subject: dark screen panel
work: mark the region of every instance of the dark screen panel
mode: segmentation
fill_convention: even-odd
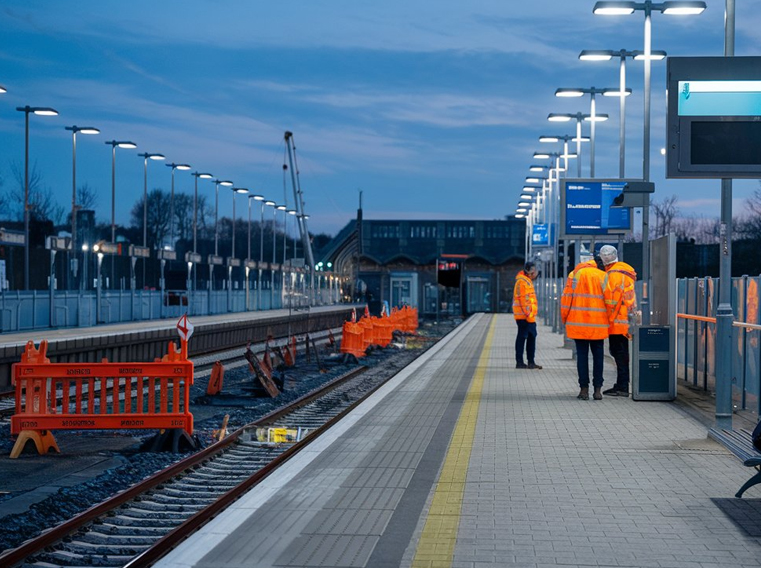
[[[729,121],[725,122],[711,121],[692,121],[690,143],[691,164],[696,165],[761,165],[761,121]]]

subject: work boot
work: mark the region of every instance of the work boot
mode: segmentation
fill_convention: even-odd
[[[619,397],[628,397],[629,393],[628,388],[624,389],[623,389],[619,387],[614,391],[616,392],[611,393],[610,396]],[[608,393],[603,393],[606,394]]]
[[[541,370],[543,367],[534,363],[529,363],[527,368],[530,369]]]
[[[603,396],[601,391],[601,387],[594,387],[593,399],[596,400],[602,400]]]
[[[589,388],[587,387],[581,387],[580,390],[579,394],[577,396],[578,399],[583,400],[589,400]]]
[[[604,395],[616,396],[616,392],[620,389],[619,388],[618,384],[614,384],[611,388],[604,391],[601,393]]]
[[[526,364],[522,363],[517,363],[516,365],[516,369],[525,369],[529,368]]]

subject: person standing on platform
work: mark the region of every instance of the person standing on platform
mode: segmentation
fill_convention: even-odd
[[[608,310],[609,332],[609,352],[616,362],[617,374],[616,382],[612,388],[604,391],[604,395],[625,397],[629,397],[630,369],[629,341],[631,337],[629,330],[629,316],[635,314],[637,309],[635,290],[636,273],[631,266],[618,260],[617,249],[610,245],[604,245],[600,250],[600,257],[605,267],[607,278],[607,285],[604,290],[605,302]]]
[[[537,279],[538,271],[534,262],[527,262],[516,277],[513,296],[513,313],[518,326],[518,330],[515,344],[516,368],[521,369],[542,369],[542,366],[535,364],[535,350],[537,331],[535,320],[538,313],[538,304],[533,284],[533,280]],[[528,364],[524,363],[524,346],[526,353]]]
[[[593,366],[592,381],[594,389],[593,400],[602,400],[604,349],[604,341],[608,336],[608,320],[603,291],[606,281],[606,275],[593,259],[577,265],[568,279],[561,298],[561,318],[569,338],[574,339],[576,346],[578,379],[580,390],[577,399],[589,400],[589,352],[592,352]]]

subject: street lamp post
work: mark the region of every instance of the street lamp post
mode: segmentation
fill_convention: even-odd
[[[235,258],[235,236],[236,213],[235,198],[236,194],[249,194],[249,189],[239,187],[237,188],[232,188],[232,233],[231,238],[232,242],[231,247],[231,259]],[[232,274],[233,268],[232,263],[228,263],[228,310],[232,311],[231,301],[232,293]]]
[[[171,181],[170,204],[170,245],[173,251],[175,249],[174,230],[174,220],[175,216],[174,211],[174,192],[175,170],[187,170],[191,169],[191,166],[187,164],[181,164],[172,163],[164,165],[171,168]]]
[[[29,290],[30,247],[30,222],[29,197],[29,115],[33,114],[41,116],[57,116],[59,112],[49,107],[32,107],[27,105],[23,107],[17,107],[16,110],[25,113],[25,154],[24,187],[24,233],[25,237],[24,244],[24,290]]]
[[[626,58],[631,57],[636,60],[645,60],[644,52],[640,51],[630,51],[623,49],[618,50],[584,50],[580,52],[578,59],[588,61],[607,61],[611,60],[615,57],[619,57],[619,92],[626,92]],[[619,98],[619,114],[620,118],[619,131],[619,178],[625,179],[625,115],[626,97],[623,96]],[[651,51],[651,59],[660,60],[664,59],[667,55],[665,51]]]
[[[147,169],[148,159],[157,161],[164,160],[165,156],[158,153],[149,153],[139,153],[138,156],[144,158],[144,173],[143,214],[143,247],[147,247]],[[146,274],[145,258],[142,259],[143,284],[143,288],[145,288]]]
[[[630,1],[597,1],[593,8],[593,13],[597,15],[626,15],[631,14],[635,11],[643,11],[645,16],[644,33],[644,84],[643,181],[649,181],[650,175],[650,119],[651,77],[651,17],[653,10],[669,15],[693,15],[702,13],[706,7],[706,3],[702,1],[682,0],[667,1],[662,3],[654,3],[649,0],[641,3]],[[643,207],[642,224],[642,263],[643,281],[647,289],[650,275],[649,234],[649,202]],[[643,325],[649,325],[650,321],[649,288],[640,301]]]
[[[263,226],[264,196],[257,194],[249,195],[249,211],[252,199],[260,202],[260,250],[257,265],[257,309],[261,309],[261,296],[262,274],[263,250]],[[250,229],[249,225],[249,259],[250,257],[250,248],[251,244]]]
[[[70,266],[71,272],[71,288],[76,290],[76,280],[78,271],[77,246],[76,234],[77,228],[77,224],[76,185],[76,143],[77,133],[90,135],[99,134],[101,131],[93,127],[79,127],[75,125],[64,129],[72,132],[73,155],[72,168],[72,196],[71,219],[71,252]]]
[[[198,212],[198,179],[211,179],[214,177],[209,173],[203,173],[195,172],[192,174],[194,177],[194,191],[193,214],[193,253],[198,254],[197,243],[197,234]],[[197,267],[194,271],[194,277],[197,276]],[[193,290],[194,289],[198,288],[194,280]],[[195,269],[196,263],[193,264]]]
[[[601,94],[604,96],[627,96],[631,93],[631,89],[626,90],[622,95],[619,89],[609,88],[599,88],[592,87],[588,88],[560,88],[556,89],[555,96],[560,97],[580,97],[585,94],[589,94],[591,98],[590,107],[590,117],[589,119],[591,123],[590,136],[590,178],[595,178],[595,135],[597,118],[596,107],[596,95]]]
[[[593,117],[589,114],[578,113],[550,113],[548,116],[548,121],[553,122],[566,122],[576,119],[576,135],[574,139],[576,143],[577,165],[577,177],[582,178],[581,163],[581,142],[590,139],[585,139],[582,135],[582,129],[581,124],[583,120],[590,121],[599,122],[608,120],[608,114],[597,114]]]
[[[110,145],[112,148],[112,168],[111,208],[111,242],[116,243],[115,230],[115,162],[116,148],[129,149],[136,149],[137,145],[130,141],[120,141],[112,140],[104,142],[106,145]],[[113,254],[111,257],[111,276],[112,284],[115,280],[115,271],[114,267],[115,260]]]
[[[273,290],[274,286],[274,271],[271,265],[270,270],[271,275],[270,282],[271,286],[270,293],[270,309],[273,309],[272,301],[274,292]],[[274,265],[275,261],[274,248],[275,244],[274,229],[274,220],[273,222],[272,234],[273,246],[273,253],[272,262]],[[275,211],[276,203],[271,200],[263,201],[263,206],[265,205],[273,207],[273,212]],[[261,250],[263,259],[263,235],[264,217],[263,213],[264,207],[262,207],[262,248]],[[274,213],[272,218],[274,219]]]

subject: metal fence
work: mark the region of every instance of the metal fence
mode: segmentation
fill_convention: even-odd
[[[69,291],[0,291],[0,334],[47,328],[82,327],[106,324],[180,317],[184,314],[199,316],[248,311],[303,307],[310,305],[316,306],[338,304],[341,300],[341,293],[337,285],[326,278],[315,278],[316,288],[311,295],[303,278],[301,282],[294,282],[284,290],[277,282],[275,287],[266,286],[261,288],[212,290],[141,290]]]
[[[719,295],[719,280],[710,277],[700,278],[678,279],[677,287],[677,376],[689,382],[694,386],[710,391],[715,391],[716,312]],[[733,405],[736,410],[749,410],[757,413],[761,410],[759,392],[761,364],[761,327],[759,319],[758,294],[761,277],[742,277],[732,278],[732,309],[734,316],[732,344],[732,383]]]

